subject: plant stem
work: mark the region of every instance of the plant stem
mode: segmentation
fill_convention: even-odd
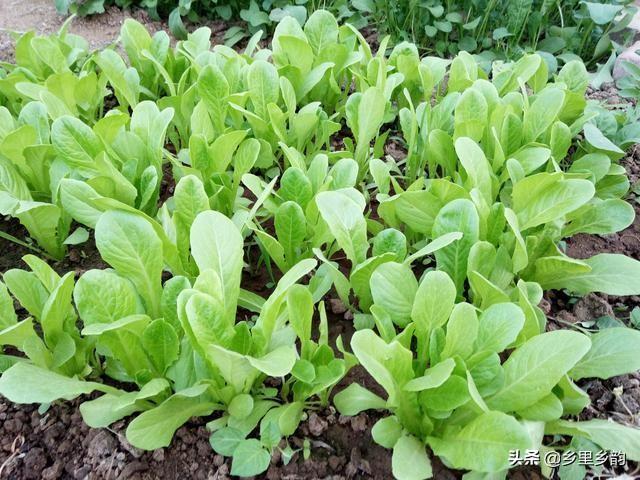
[[[28,249],[53,261],[57,261],[57,259],[40,249],[5,232],[0,230],[0,237],[11,242],[19,245]]]

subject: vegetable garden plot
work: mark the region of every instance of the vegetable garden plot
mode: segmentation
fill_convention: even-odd
[[[487,64],[496,59],[516,59],[525,52],[539,51],[551,64],[558,65],[579,57],[591,66],[617,50],[617,45],[629,40],[634,34],[628,27],[637,11],[637,4],[632,0],[609,0],[600,2],[531,0],[506,1],[502,0],[446,1],[435,0],[419,3],[402,0],[391,3],[384,1],[349,2],[338,0],[321,2],[278,0],[263,2],[254,0],[224,1],[193,0],[187,3],[174,0],[137,1],[109,0],[56,0],[55,4],[58,12],[65,15],[70,12],[85,16],[104,12],[109,5],[145,8],[154,19],[165,18],[173,34],[182,40],[188,35],[183,20],[195,22],[209,18],[239,22],[224,33],[225,44],[232,46],[258,31],[272,32],[277,23],[286,16],[293,16],[301,25],[317,8],[324,8],[333,13],[339,21],[347,22],[359,28],[370,28],[392,37],[395,43],[406,40],[414,42],[422,51],[443,56],[454,55],[463,50],[472,53],[478,53]]]
[[[47,404],[84,395],[79,411],[88,426],[103,427],[127,419],[126,438],[135,447],[152,450],[170,445],[177,430],[192,417],[204,417],[214,452],[232,458],[231,475],[250,476],[266,471],[275,451],[285,463],[295,452],[286,441],[311,414],[332,404],[345,416],[370,408],[382,415],[371,431],[376,443],[393,450],[391,470],[396,478],[428,478],[435,456],[449,468],[469,471],[469,477],[508,474],[510,450],[563,448],[560,437],[588,441],[604,449],[621,449],[634,462],[639,458],[637,429],[600,420],[575,421],[590,399],[574,382],[587,378],[605,378],[637,371],[640,333],[630,328],[548,330],[540,304],[545,290],[618,295],[640,294],[640,263],[621,254],[603,253],[579,261],[566,255],[564,239],[579,233],[611,234],[629,227],[636,213],[624,199],[630,184],[620,160],[633,140],[634,125],[612,129],[607,112],[585,101],[588,73],[576,59],[551,76],[544,58],[530,54],[485,74],[470,54],[462,53],[451,61],[419,55],[414,44],[400,43],[387,57],[386,38],[375,54],[358,31],[319,10],[302,27],[290,17],[278,24],[270,49],[258,49],[255,36],[242,54],[209,42],[209,30],[200,28],[173,49],[163,31],[151,37],[141,25],[127,20],[120,36],[126,60],[113,48],[89,53],[83,40],[65,32],[45,38],[26,33],[16,44],[16,65],[5,65],[1,78],[0,184],[3,213],[21,221],[43,256],[63,258],[68,245],[84,241],[90,230],[106,267],[59,274],[35,254],[23,258],[29,268],[5,271],[0,289],[2,362],[0,393],[13,402]],[[333,290],[353,317],[354,336],[330,341],[326,300]],[[273,286],[267,296],[242,288],[243,276],[264,268]],[[376,393],[344,378],[359,363],[380,386]],[[407,157],[398,162],[382,155],[389,136],[397,134],[406,146]],[[163,165],[170,165],[175,182],[174,196],[160,203]],[[339,135],[345,148],[332,148]]]

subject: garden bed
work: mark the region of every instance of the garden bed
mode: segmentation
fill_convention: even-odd
[[[39,413],[36,406],[12,404],[0,396],[0,477],[14,480],[71,478],[76,479],[145,479],[184,478],[221,480],[230,478],[231,460],[211,451],[205,417],[194,419],[179,429],[169,447],[148,453],[128,444],[124,434],[128,420],[117,422],[108,429],[92,429],[84,423],[78,409],[79,401],[53,404],[45,413]],[[297,452],[288,465],[283,465],[279,454],[274,455],[267,472],[257,477],[271,480],[311,478],[352,479],[357,478],[386,479],[391,471],[391,451],[374,443],[370,430],[380,416],[364,413],[351,417],[340,415],[333,406],[312,412],[288,441]],[[640,296],[618,297],[592,293],[583,298],[569,297],[558,291],[548,291],[541,305],[548,318],[548,330],[554,330],[608,316],[628,323],[630,311],[640,305]],[[640,404],[640,373],[636,373],[605,380],[584,380],[579,385],[589,393],[591,404],[581,415],[581,419],[603,418],[634,426],[639,426]],[[628,197],[636,212],[635,223],[621,232],[605,236],[577,234],[567,242],[567,253],[573,258],[587,258],[600,253],[621,253],[640,260],[640,203],[633,192]],[[59,272],[75,271],[77,278],[90,268],[106,268],[92,238],[84,246],[72,249],[64,260],[52,265]],[[342,311],[340,299],[335,298],[330,316],[330,337],[334,340],[340,334],[347,345],[354,330],[352,317]],[[0,238],[0,273],[21,263],[21,256],[31,253],[28,249]],[[383,393],[368,373],[359,366],[351,370],[335,389],[334,394],[355,381],[375,392]],[[640,178],[640,147],[635,145],[621,161],[633,186]],[[614,86],[605,86],[602,90],[589,92],[591,98],[616,105],[622,102]],[[268,296],[266,271],[261,270],[243,286],[264,296]],[[510,471],[509,478],[521,480],[543,479],[537,467],[520,467]],[[461,478],[462,472],[448,469],[434,457],[434,478],[446,480]],[[398,161],[407,154],[396,142],[390,140],[385,150]],[[26,234],[25,229],[15,221],[7,232],[22,239]],[[639,470],[637,462],[628,462],[627,468],[609,472],[633,475]],[[173,193],[174,184],[164,184],[162,198]]]

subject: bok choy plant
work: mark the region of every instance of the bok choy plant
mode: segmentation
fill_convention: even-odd
[[[273,235],[257,225],[254,229],[261,248],[280,270],[285,272],[301,258],[313,257],[313,250],[333,241],[329,227],[321,215],[314,198],[322,192],[354,188],[357,182],[358,164],[351,158],[340,158],[329,169],[329,157],[324,154],[317,154],[307,167],[304,162],[296,157],[292,157],[293,166],[286,169],[280,181],[280,186],[266,202],[264,216],[259,211],[258,216],[267,220],[273,219]],[[253,194],[259,195],[261,187],[259,179],[253,177],[250,183]]]

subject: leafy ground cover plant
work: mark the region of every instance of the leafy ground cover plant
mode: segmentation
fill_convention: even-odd
[[[552,56],[558,56],[563,62],[577,55],[591,65],[600,57],[608,52],[612,46],[611,36],[625,29],[636,11],[632,2],[581,2],[573,1],[557,3],[542,1],[524,1],[510,2],[489,0],[480,2],[461,1],[457,2],[433,2],[414,8],[408,3],[400,2],[391,5],[384,2],[369,2],[363,13],[380,25],[384,25],[387,32],[402,40],[410,40],[429,52],[435,52],[440,55],[455,54],[459,51],[479,52],[484,51],[481,55],[491,59],[518,56],[524,52],[542,51],[553,63]]]
[[[622,63],[622,67],[626,72],[627,74],[621,77],[617,83],[617,87],[619,88],[621,96],[628,98],[636,98],[640,97],[640,67],[631,61],[625,61]]]

